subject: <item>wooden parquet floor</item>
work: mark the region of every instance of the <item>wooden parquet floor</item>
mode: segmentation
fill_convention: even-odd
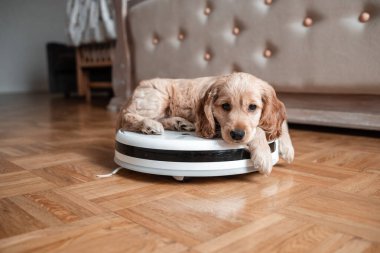
[[[98,179],[96,175],[110,172],[116,166],[113,162],[113,139],[115,114],[105,110],[103,106],[94,104],[90,106],[79,100],[66,100],[45,95],[0,95],[0,252],[219,252],[380,252],[380,138],[290,129],[297,155],[295,161],[291,166],[281,162],[269,177],[255,173],[244,175],[214,178],[195,178],[186,183],[179,183],[169,177],[142,174],[130,171],[123,171],[110,178]]]

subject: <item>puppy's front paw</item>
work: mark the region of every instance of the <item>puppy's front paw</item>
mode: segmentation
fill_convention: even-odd
[[[269,147],[268,150],[263,150],[257,149],[252,152],[251,150],[251,159],[253,163],[254,168],[258,170],[261,173],[268,175],[271,173],[273,165],[272,164],[272,158],[270,150],[269,151]]]
[[[159,135],[163,133],[164,131],[163,125],[159,122],[151,119],[145,119],[144,118],[143,123],[141,130],[142,133],[149,134]]]
[[[195,128],[194,124],[187,120],[182,118],[178,118],[178,120],[176,120],[176,124],[175,126],[176,130],[181,131],[194,131],[195,129]]]

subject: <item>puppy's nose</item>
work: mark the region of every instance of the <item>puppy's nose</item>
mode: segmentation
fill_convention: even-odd
[[[245,135],[245,131],[240,129],[236,129],[232,131],[230,131],[230,136],[233,137],[231,138],[235,140],[239,140],[243,139],[244,135]]]

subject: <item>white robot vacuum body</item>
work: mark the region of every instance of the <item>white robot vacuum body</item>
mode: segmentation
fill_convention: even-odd
[[[240,174],[256,171],[250,159],[250,154],[243,145],[235,145],[229,144],[220,139],[206,139],[195,136],[195,132],[179,132],[166,130],[162,135],[147,135],[139,133],[123,131],[119,130],[116,135],[115,152],[115,162],[120,166],[124,168],[140,172],[152,174],[172,176],[178,180],[182,180],[185,177],[201,177],[220,176]],[[277,163],[279,158],[278,153],[278,140],[268,143],[271,149],[273,165]]]

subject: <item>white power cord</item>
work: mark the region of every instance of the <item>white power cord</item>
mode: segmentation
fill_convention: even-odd
[[[114,175],[120,171],[122,169],[126,169],[122,167],[119,167],[115,169],[110,173],[106,174],[95,175],[100,178],[105,178],[110,177]]]

